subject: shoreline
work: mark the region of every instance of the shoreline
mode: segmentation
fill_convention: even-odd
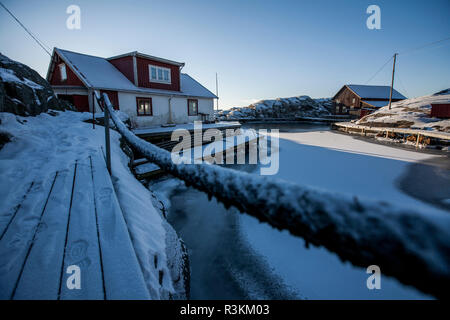
[[[375,139],[375,137],[367,136],[363,136],[355,134],[343,132],[339,130],[334,129],[330,126],[330,130],[334,133],[350,136],[355,138],[355,139],[375,144],[393,147],[398,148],[403,150],[419,152],[433,155],[450,157],[450,152],[448,151],[435,149],[425,148],[417,148],[411,145],[396,142],[392,141],[380,140]]]
[[[449,142],[445,142],[450,140],[450,135],[446,132],[441,132],[422,130],[415,130],[404,128],[378,127],[370,127],[362,125],[357,125],[342,123],[334,123],[330,125],[331,131],[343,133],[357,137],[366,138],[370,139],[369,141],[375,141],[379,143],[384,143],[387,145],[401,146],[406,148],[406,149],[418,151],[432,151],[439,152],[436,154],[450,154],[448,150],[437,149],[424,147],[424,143],[420,143],[419,137],[422,138],[426,137],[444,142],[441,146],[449,148]],[[400,142],[390,138],[378,139],[376,138],[379,133],[386,134],[387,137],[389,132],[390,133],[403,135],[403,140],[407,136],[412,136],[419,140],[416,145],[416,140],[412,141],[415,145]],[[355,129],[359,130],[361,131],[355,131]]]

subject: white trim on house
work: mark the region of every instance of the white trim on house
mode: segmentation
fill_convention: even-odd
[[[135,86],[138,86],[139,85],[138,78],[138,74],[137,61],[136,56],[133,56],[133,70],[134,80],[133,78]]]
[[[63,81],[67,80],[67,72],[65,63],[61,63],[58,65],[61,79]]]
[[[150,64],[148,65],[149,71],[149,80],[150,82],[166,84],[171,84],[171,69]],[[155,70],[155,72],[153,75],[153,70]],[[160,78],[161,75],[161,80]]]
[[[160,62],[165,63],[182,67],[186,64],[184,63],[162,58],[149,55],[141,53],[137,51],[127,53],[118,55],[111,57],[105,59],[107,60],[111,60],[129,56],[139,57]]]

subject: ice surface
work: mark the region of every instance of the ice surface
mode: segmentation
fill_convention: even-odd
[[[410,164],[440,157],[432,155],[379,145],[360,140],[324,129],[307,132],[280,132],[280,170],[276,177],[296,183],[301,182],[317,188],[337,190],[347,194],[358,194],[365,198],[378,199],[420,210],[431,216],[445,217],[448,213],[409,196],[404,193],[397,187],[398,181]],[[286,283],[308,299],[402,299],[431,298],[412,287],[404,286],[395,279],[383,275],[383,266],[381,266],[382,278],[382,290],[368,290],[366,286],[367,275],[364,268],[356,267],[348,263],[344,263],[334,254],[324,249],[313,246],[305,247],[305,241],[291,235],[285,231],[281,232],[246,215],[240,215],[242,236],[247,239],[255,250],[264,256],[275,272],[283,278]],[[427,238],[428,233],[421,236]]]

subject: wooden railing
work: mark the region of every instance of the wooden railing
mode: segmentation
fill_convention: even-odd
[[[329,191],[325,191],[280,180],[246,173],[208,164],[175,164],[171,158],[171,153],[141,139],[132,133],[116,115],[106,94],[101,97],[97,94],[98,101],[104,103],[118,131],[126,141],[130,145],[163,170],[184,181],[187,186],[192,186],[223,202],[227,207],[233,205],[243,213],[251,215],[275,228],[288,230],[291,234],[302,237],[306,243],[324,247],[335,253],[343,260],[347,260],[357,266],[366,267],[373,264],[379,265],[383,274],[393,276],[405,284],[412,285],[425,292],[440,297],[447,297],[450,284],[450,216],[434,217],[426,212],[419,212],[414,209]]]

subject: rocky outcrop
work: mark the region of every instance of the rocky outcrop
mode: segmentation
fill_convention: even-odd
[[[434,94],[435,95],[445,95],[450,94],[450,88],[446,89],[445,89]]]
[[[73,110],[73,107],[66,102],[58,99],[54,93],[49,83],[34,70],[27,66],[19,62],[10,59],[0,53],[0,112],[9,112],[22,116],[37,115],[50,109],[61,110]]]
[[[314,100],[307,96],[297,96],[299,97],[284,98],[280,98],[272,100],[262,100],[250,105],[247,107],[237,107],[222,111],[218,115],[219,119],[249,119],[282,118],[311,117],[319,117],[325,115],[329,115],[328,104],[332,102],[328,99],[318,99]]]

